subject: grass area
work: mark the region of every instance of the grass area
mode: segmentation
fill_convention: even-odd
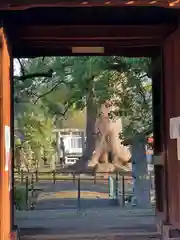
[[[39,180],[53,180],[55,178],[56,181],[57,180],[73,180],[73,176],[71,175],[55,175],[55,177],[53,175],[51,174],[42,174],[41,176],[41,173],[38,177]]]
[[[60,191],[62,192],[57,192],[41,193],[38,198],[38,201],[41,200],[59,199],[77,199],[77,191]],[[81,199],[108,199],[110,194],[101,192],[87,191],[81,191]]]
[[[16,206],[17,209],[22,210],[26,209],[26,187],[24,185],[18,184],[17,184],[14,189],[14,194]]]

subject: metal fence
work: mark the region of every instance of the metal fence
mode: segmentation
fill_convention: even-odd
[[[74,186],[73,188],[76,193],[73,200],[73,207],[79,210],[88,207],[101,207],[106,206],[119,205],[123,207],[129,202],[130,202],[133,195],[133,179],[130,173],[125,172],[117,173],[109,173],[105,172],[97,173],[92,176],[92,173],[87,172],[87,173],[68,172],[58,171],[41,172],[37,171],[31,172],[24,172],[23,170],[14,173],[15,179],[16,184],[20,184],[25,186],[25,190],[26,208],[29,209],[29,208],[34,209],[36,208],[38,192],[43,191],[39,186],[49,184],[49,189],[53,189],[57,184],[61,187],[60,190],[54,190],[61,193],[66,191],[66,193]],[[70,203],[69,197],[63,197],[65,205],[68,207],[68,200]],[[92,196],[94,191],[96,195]],[[65,191],[61,190],[65,188]]]

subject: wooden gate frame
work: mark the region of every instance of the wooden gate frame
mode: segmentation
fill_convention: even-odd
[[[11,199],[12,189],[11,182],[12,172],[11,161],[12,147],[10,141],[11,141],[10,137],[11,133],[10,126],[11,128],[11,75],[12,71],[11,70],[12,64],[9,47],[8,46],[8,42],[5,35],[3,28],[1,28],[0,31],[0,137],[1,135],[0,144],[0,160],[1,158],[0,167],[0,239],[5,240],[10,239],[11,227]]]
[[[178,78],[180,78],[180,62],[179,58],[180,48],[180,27],[176,31],[166,38],[163,48],[163,65],[164,69],[163,84],[164,99],[163,104],[164,111],[163,118],[163,132],[164,130],[162,145],[162,158],[164,158],[164,162],[161,179],[163,180],[163,187],[166,191],[163,192],[164,203],[163,206],[164,220],[169,224],[176,228],[180,229],[180,208],[179,210],[180,202],[180,191],[177,183],[180,179],[179,172],[180,174],[180,162],[178,162],[176,154],[177,153],[175,140],[170,139],[169,134],[169,122],[171,117],[180,116],[180,107],[178,106],[180,97],[178,90],[178,85],[180,87],[180,82]],[[8,171],[5,171],[6,158],[5,145],[5,126],[13,127],[13,120],[10,113],[13,109],[11,99],[13,92],[11,91],[13,83],[11,85],[12,77],[12,57],[7,38],[3,28],[0,28],[0,80],[0,120],[1,118],[0,127],[0,134],[1,138],[0,145],[0,156],[1,160],[0,165],[0,172],[1,176],[0,181],[0,239],[5,240],[10,239],[12,215],[11,202],[12,188],[10,191],[9,188],[11,173],[11,168],[10,163]],[[11,156],[13,156],[13,136],[11,142]]]
[[[180,25],[176,31],[171,34],[171,35],[167,37],[164,43],[163,53],[164,61],[164,100],[165,118],[164,122],[165,128],[164,151],[165,159],[165,166],[167,177],[166,175],[167,183],[167,199],[168,206],[167,211],[167,222],[180,230],[180,208],[179,210],[180,202],[180,191],[179,187],[180,173],[180,162],[177,158],[177,143],[175,139],[170,139],[170,119],[173,117],[180,117],[180,95],[179,91],[180,87],[180,32]]]

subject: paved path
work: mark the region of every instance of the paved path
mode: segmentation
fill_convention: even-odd
[[[82,193],[81,200],[81,211],[77,211],[77,184],[73,184],[72,181],[61,181],[55,184],[48,182],[38,183],[36,188],[44,189],[38,197],[37,208],[33,211],[20,211],[16,213],[17,224],[20,228],[22,240],[84,240],[146,240],[150,237],[157,237],[154,215],[153,209],[139,210],[141,209],[122,209],[119,207],[110,207],[110,202],[108,198],[108,187],[107,182],[102,182],[95,184],[92,182],[85,182],[81,183],[81,189]]]
[[[77,196],[78,186],[71,181],[60,181],[55,184],[48,182],[40,183],[35,186],[38,188],[43,189],[38,198],[36,209],[40,210],[51,209],[76,209],[78,205]],[[93,183],[93,181],[83,181],[80,186],[81,192],[81,198],[80,205],[82,209],[92,208],[97,207],[106,208],[110,206],[110,202],[108,196],[108,186],[107,182],[99,182],[96,184]]]
[[[110,208],[106,210],[100,209],[91,209],[80,212],[73,210],[62,211],[58,210],[44,210],[23,212],[17,212],[17,223],[21,230],[22,240],[37,239],[35,240],[45,239],[43,240],[72,239],[103,239],[107,240],[114,239],[127,239],[129,240],[136,235],[139,237],[135,240],[141,240],[148,239],[147,236],[157,237],[156,229],[155,224],[154,213],[150,209],[146,210],[140,210],[136,209],[132,210],[127,210]]]

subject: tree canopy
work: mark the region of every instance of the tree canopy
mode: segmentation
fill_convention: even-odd
[[[78,126],[84,128],[85,124],[85,112],[88,106],[92,114],[97,115],[101,105],[108,100],[113,99],[113,104],[118,106],[118,110],[111,115],[121,116],[123,120],[123,137],[130,137],[147,130],[151,128],[152,122],[151,112],[152,106],[151,82],[150,77],[151,62],[150,59],[144,58],[133,59],[114,56],[76,56],[72,57],[68,57],[50,57],[31,59],[16,59],[16,63],[19,64],[20,72],[14,76],[14,82],[15,124],[17,128],[23,128],[26,141],[31,141],[31,149],[43,147],[45,149],[52,144],[50,137],[52,132],[55,127],[70,127],[68,124],[74,127]]]

